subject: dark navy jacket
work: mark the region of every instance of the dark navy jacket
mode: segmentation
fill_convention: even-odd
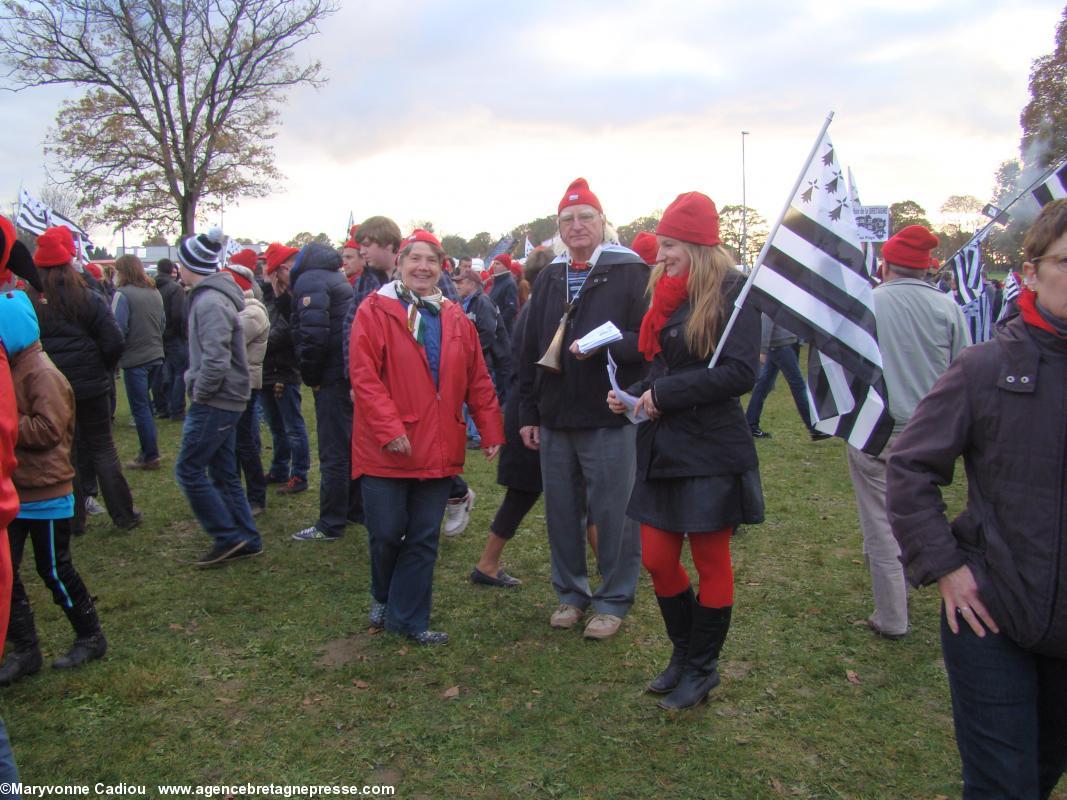
[[[290,273],[291,294],[293,298],[290,322],[293,343],[302,380],[309,386],[318,386],[347,380],[343,360],[343,334],[344,322],[353,301],[353,289],[340,270],[341,264],[340,256],[332,248],[312,242],[301,250]]]

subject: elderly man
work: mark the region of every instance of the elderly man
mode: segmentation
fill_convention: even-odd
[[[873,632],[889,639],[899,639],[908,632],[907,588],[898,545],[888,523],[886,507],[886,465],[897,436],[909,421],[918,404],[960,351],[971,343],[961,308],[949,297],[925,280],[931,261],[931,252],[940,241],[926,228],[915,225],[904,228],[888,240],[883,247],[883,283],[874,290],[877,335],[883,359],[890,414],[894,417],[894,433],[881,454],[875,457],[849,446],[848,461],[858,506],[865,553],[871,577],[875,610],[867,622]]]
[[[622,339],[607,346],[619,368],[619,383],[626,386],[640,379],[644,361],[637,347],[639,327],[646,309],[647,266],[633,251],[608,241],[606,222],[600,203],[584,179],[576,179],[568,188],[558,206],[559,233],[567,250],[539,275],[532,295],[520,366],[520,433],[526,447],[540,450],[553,583],[560,604],[549,620],[552,627],[571,628],[581,620],[590,604],[594,612],[583,632],[588,639],[614,636],[633,603],[640,566],[639,526],[625,516],[626,501],[635,477],[635,429],[624,417],[611,413],[603,399],[609,390],[605,347],[582,355],[575,340],[610,320],[622,332]],[[590,591],[585,552],[586,520],[598,526],[599,540],[597,559],[602,580],[595,592]],[[538,365],[562,325],[559,372]]]

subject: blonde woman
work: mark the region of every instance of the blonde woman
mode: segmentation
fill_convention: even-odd
[[[112,310],[125,338],[126,346],[118,365],[123,369],[124,384],[131,413],[136,426],[140,447],[139,455],[125,466],[132,469],[159,469],[160,463],[156,428],[149,398],[149,388],[154,383],[164,358],[163,337],[165,315],[162,298],[137,255],[125,254],[115,262],[116,292],[112,302]]]
[[[658,705],[668,709],[686,708],[701,702],[719,682],[718,658],[730,624],[734,592],[729,541],[738,524],[762,522],[762,504],[755,447],[738,399],[755,384],[760,346],[760,320],[758,312],[745,308],[740,314],[714,369],[707,367],[745,278],[733,268],[734,260],[720,243],[718,217],[714,203],[705,195],[694,192],[681,195],[666,210],[657,229],[657,265],[650,279],[651,306],[641,325],[638,347],[652,364],[647,377],[630,388],[651,420],[638,426],[637,475],[626,514],[641,524],[642,564],[649,571],[673,649],[669,666],[648,685],[649,692],[667,695]],[[696,596],[679,555],[687,537],[700,581]],[[616,414],[626,409],[611,391],[607,403]]]

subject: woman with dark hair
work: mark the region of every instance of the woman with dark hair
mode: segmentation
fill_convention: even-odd
[[[731,622],[734,586],[729,542],[738,525],[762,522],[763,508],[755,446],[738,399],[755,385],[760,345],[760,316],[752,308],[742,308],[713,368],[708,367],[744,281],[729,252],[721,245],[716,205],[704,194],[692,192],[680,195],[665,211],[656,230],[659,247],[656,266],[649,281],[651,303],[640,329],[638,348],[652,364],[647,377],[629,389],[650,419],[637,427],[637,476],[626,514],[640,524],[643,566],[649,571],[673,651],[668,667],[647,686],[650,692],[667,695],[658,703],[664,709],[688,708],[702,702],[719,683],[718,659]],[[687,538],[700,581],[697,595],[679,557]],[[608,393],[608,406],[619,415],[627,409],[613,391]]]
[[[962,768],[964,798],[1049,798],[1067,764],[1067,531],[1067,199],[1047,203],[1023,241],[1025,286],[1017,298],[1019,313],[998,323],[994,339],[964,349],[921,401],[894,445],[887,467],[887,511],[907,578],[916,586],[936,583],[942,598],[941,641]],[[939,487],[951,484],[958,457],[963,456],[969,493],[966,509],[950,523]]]
[[[361,478],[366,526],[370,535],[372,620],[425,646],[447,643],[447,633],[429,630],[433,578],[441,522],[455,475],[462,471],[466,453],[463,408],[465,402],[482,433],[482,450],[489,461],[495,457],[504,440],[500,410],[476,331],[459,304],[445,298],[438,287],[444,253],[436,237],[418,228],[402,242],[398,258],[398,279],[385,284],[361,303],[351,333],[350,376],[355,395],[355,417],[359,420],[352,437],[352,477]]]
[[[125,254],[115,262],[116,290],[112,306],[115,317],[126,340],[126,348],[119,363],[123,370],[124,383],[131,412],[137,429],[141,452],[125,466],[134,469],[158,469],[160,465],[156,428],[149,396],[149,388],[154,384],[157,371],[161,368],[164,356],[163,333],[165,326],[165,314],[162,298],[137,255]]]
[[[124,350],[123,336],[102,295],[90,289],[72,266],[73,239],[67,227],[51,228],[40,237],[35,258],[43,287],[41,292],[29,291],[40,325],[40,337],[43,348],[70,383],[76,400],[74,443],[72,458],[76,472],[74,484],[75,506],[72,530],[75,535],[84,533],[86,510],[83,480],[94,475],[114,525],[122,529],[131,529],[141,522],[141,514],[136,509],[120,463],[111,428],[111,398],[114,370]]]

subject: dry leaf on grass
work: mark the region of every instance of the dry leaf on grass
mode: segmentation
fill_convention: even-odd
[[[364,690],[369,688],[369,684],[367,682],[360,679],[354,679],[352,682],[354,686],[358,689]]]
[[[445,699],[455,699],[459,697],[460,693],[460,688],[456,685],[445,690],[441,696]]]
[[[860,679],[856,671],[850,669],[845,671],[846,677],[849,683],[856,685],[860,685]]]

